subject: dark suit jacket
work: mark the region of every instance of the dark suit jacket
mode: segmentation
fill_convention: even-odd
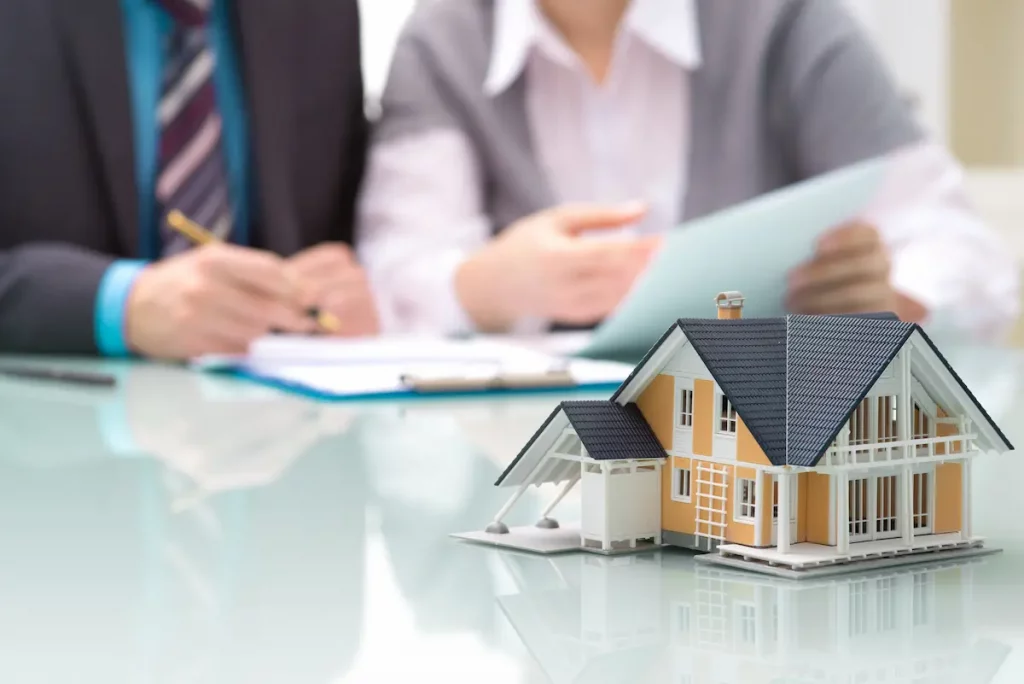
[[[103,272],[114,258],[138,256],[139,229],[134,144],[120,0],[3,0],[0,4],[0,351],[94,353],[94,300]],[[367,129],[364,113],[357,0],[241,0],[233,3],[241,72],[249,110],[253,174],[251,234],[253,245],[285,255],[324,241],[352,241],[355,200],[365,161]]]

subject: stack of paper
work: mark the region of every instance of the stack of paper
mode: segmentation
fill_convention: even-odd
[[[230,370],[261,381],[322,398],[354,398],[404,395],[422,393],[417,387],[452,386],[464,391],[487,391],[505,383],[521,389],[542,388],[549,386],[584,388],[615,387],[627,378],[633,367],[618,363],[567,358],[543,352],[510,338],[447,339],[424,337],[408,337],[354,340],[282,336],[272,336],[260,340],[253,345],[248,356],[235,358],[211,357],[199,360],[196,366],[209,370]],[[560,379],[548,386],[547,378]]]

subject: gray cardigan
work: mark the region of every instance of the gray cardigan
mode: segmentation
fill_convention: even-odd
[[[924,137],[862,29],[836,0],[696,0],[703,64],[691,75],[691,126],[688,155],[681,162],[689,168],[684,210],[685,219],[695,218],[805,179],[915,143]],[[414,14],[397,47],[375,134],[382,143],[434,129],[458,129],[472,141],[485,181],[485,208],[498,230],[527,215],[556,203],[532,146],[525,106],[523,77],[498,97],[487,96],[483,86],[491,58],[494,0],[432,0]]]

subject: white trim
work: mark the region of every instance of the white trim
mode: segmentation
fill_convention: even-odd
[[[714,420],[713,431],[713,436],[718,437],[736,439],[738,432],[739,416],[733,403],[716,384]],[[722,402],[723,398],[733,417],[724,416]],[[727,425],[733,426],[733,430],[721,430],[723,420],[727,421]]]
[[[651,382],[667,365],[676,353],[689,344],[680,326],[676,323],[663,342],[654,351],[646,363],[636,369],[634,377],[625,385],[615,402],[624,406],[635,401]]]
[[[792,524],[791,520],[793,513],[790,509],[791,503],[792,474],[786,473],[778,476],[778,490],[779,508],[777,540],[777,547],[781,553],[789,553],[792,540]]]
[[[695,378],[684,375],[674,375],[673,423],[674,429],[692,431],[693,427],[695,394]],[[681,419],[683,414],[682,397],[682,392],[688,392],[690,401],[689,412],[689,425],[684,425]]]
[[[899,508],[901,515],[900,525],[902,525],[902,537],[905,544],[911,547],[914,538],[916,518],[914,511],[914,487],[916,475],[911,465],[907,464],[901,469],[901,479]],[[930,521],[930,511],[925,513]],[[926,473],[921,476],[927,477]]]
[[[973,459],[983,455],[981,451],[975,450],[970,452],[939,455],[928,457],[917,457],[908,462],[901,459],[895,459],[891,461],[882,461],[871,463],[858,463],[835,466],[823,466],[816,469],[819,474],[832,474],[842,472],[870,472],[876,470],[902,466],[903,464],[908,463],[915,466],[940,463],[954,463]]]
[[[755,540],[755,546],[759,546],[763,544],[763,539],[764,515],[762,510],[761,514],[755,516],[754,534]],[[765,479],[763,470],[757,470],[755,473],[755,487],[758,497],[762,497],[764,490],[764,483]],[[770,506],[768,509],[769,513],[773,510]]]
[[[918,331],[914,331],[908,343],[913,345],[915,356],[929,372],[929,379],[935,380],[939,387],[933,388],[930,393],[935,401],[953,414],[965,414],[973,421],[983,448],[1003,453],[1008,451],[1003,440],[964,390],[953,378],[945,366]],[[941,390],[945,395],[934,396],[936,390]],[[922,381],[927,390],[930,387]]]
[[[828,475],[829,480],[828,495],[829,527],[828,538],[829,546],[837,546],[837,541],[836,527],[837,525],[837,487],[838,477],[834,475]]]
[[[849,553],[850,540],[849,537],[849,507],[848,503],[849,485],[849,474],[845,471],[841,471],[836,478],[837,484],[837,505],[836,507],[839,512],[839,518],[837,526],[837,540],[836,545],[838,553],[843,554]]]
[[[972,483],[972,463],[969,459],[962,463],[961,470],[962,489],[961,496],[961,534],[964,540],[969,540],[972,536]]]
[[[751,525],[755,525],[757,517],[759,504],[758,502],[759,496],[756,487],[756,480],[751,480],[747,478],[742,478],[737,475],[734,478],[735,496],[733,508],[733,520],[739,523]],[[743,485],[748,482],[753,489],[753,503],[743,503]],[[744,507],[749,507],[751,511],[751,516],[745,516],[741,512]]]

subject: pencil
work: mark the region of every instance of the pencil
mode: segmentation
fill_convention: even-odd
[[[205,245],[219,241],[213,233],[188,218],[181,211],[175,210],[168,213],[167,222],[171,228],[197,245]],[[308,310],[308,315],[316,320],[320,327],[330,332],[338,332],[341,327],[341,321],[335,316],[327,312],[323,312],[316,308]]]

